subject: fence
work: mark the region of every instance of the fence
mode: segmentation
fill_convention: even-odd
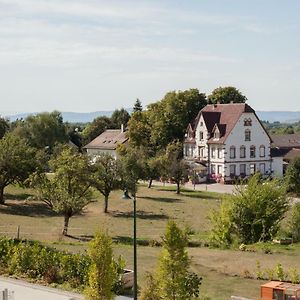
[[[14,294],[14,292],[12,291],[8,291],[8,289],[3,289],[5,290],[0,291],[0,300],[13,300],[15,299]]]

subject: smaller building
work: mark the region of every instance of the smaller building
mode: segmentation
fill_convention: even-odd
[[[84,147],[83,148],[92,159],[104,153],[109,154],[115,158],[117,157],[117,155],[116,150],[119,145],[127,143],[128,139],[122,125],[122,129],[108,129],[106,130],[101,134]]]
[[[275,281],[271,281],[267,283],[262,285],[261,286],[261,299],[264,300],[272,300],[274,299],[279,300],[300,300],[300,285],[298,284],[294,284],[285,282]]]

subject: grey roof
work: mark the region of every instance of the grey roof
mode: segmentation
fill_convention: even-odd
[[[272,147],[285,148],[300,148],[300,134],[286,134],[274,135],[275,134],[271,135],[271,138],[273,142],[272,145]]]
[[[115,150],[119,144],[124,144],[128,139],[127,135],[126,137],[126,132],[123,132],[119,129],[107,129],[101,134],[93,140],[90,143],[83,147],[85,149],[96,149]]]

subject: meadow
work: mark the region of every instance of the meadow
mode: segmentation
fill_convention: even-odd
[[[269,244],[256,245],[249,247],[249,251],[240,251],[236,248],[224,250],[209,248],[208,241],[209,230],[211,226],[209,216],[211,211],[218,208],[223,195],[216,193],[183,189],[181,195],[176,195],[173,187],[154,186],[150,189],[140,184],[137,196],[137,225],[138,247],[138,285],[143,286],[146,272],[155,270],[157,259],[161,251],[160,242],[168,220],[173,219],[190,234],[190,246],[188,250],[192,260],[191,269],[203,277],[201,289],[202,299],[229,299],[232,294],[254,299],[260,299],[260,286],[264,281],[247,277],[256,277],[258,261],[262,269],[274,268],[276,264],[281,263],[286,272],[291,268],[300,269],[300,245],[296,244],[286,246]],[[106,230],[113,239],[115,256],[122,255],[127,263],[127,267],[132,268],[133,257],[132,240],[132,200],[121,200],[122,194],[121,190],[112,193],[109,202],[109,213],[103,214],[103,197],[95,192],[95,200],[86,207],[82,214],[71,218],[68,238],[61,235],[63,218],[50,210],[42,202],[28,199],[35,191],[14,186],[10,186],[5,190],[6,205],[0,206],[0,235],[37,240],[54,247],[74,252],[82,252],[86,250],[88,242],[99,228]]]

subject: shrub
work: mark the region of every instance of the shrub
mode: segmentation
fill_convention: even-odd
[[[290,219],[288,223],[289,232],[293,239],[293,241],[297,241],[296,242],[300,240],[300,203],[296,203],[292,208],[291,211],[291,215]]]

